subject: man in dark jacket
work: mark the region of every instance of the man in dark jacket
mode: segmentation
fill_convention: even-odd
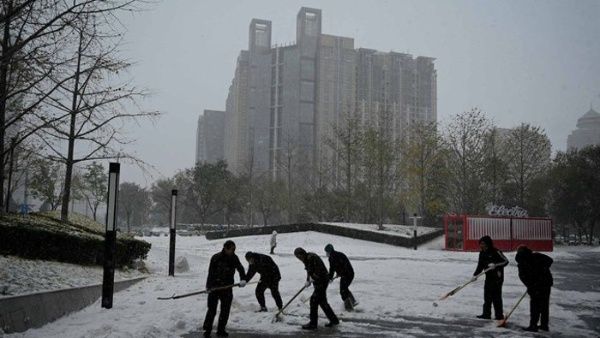
[[[480,251],[477,267],[473,275],[473,278],[489,267],[491,269],[485,273],[486,277],[484,285],[484,296],[483,313],[476,317],[483,319],[491,319],[491,307],[493,303],[496,321],[504,318],[503,312],[502,293],[502,288],[504,277],[503,269],[508,264],[508,260],[501,251],[494,247],[491,237],[487,236],[483,236],[479,241]]]
[[[261,308],[260,311],[265,312],[267,311],[264,294],[266,289],[269,288],[277,306],[281,310],[282,306],[283,306],[281,297],[278,289],[278,285],[281,278],[280,272],[278,267],[271,257],[267,255],[251,252],[247,252],[245,257],[249,264],[248,272],[246,276],[246,281],[249,282],[257,272],[260,276],[260,280],[256,287],[255,294]]]
[[[302,248],[296,248],[294,254],[298,259],[304,263],[307,274],[306,286],[308,287],[312,282],[314,287],[314,291],[310,299],[310,322],[307,324],[302,326],[303,329],[310,330],[316,330],[318,322],[318,308],[319,305],[329,320],[329,323],[324,326],[328,327],[332,327],[339,324],[339,320],[331,308],[327,301],[327,293],[326,293],[329,282],[328,272],[323,262],[319,256],[313,252],[308,253]]]
[[[540,329],[545,331],[549,331],[549,302],[551,287],[553,284],[553,280],[550,268],[553,262],[552,258],[540,253],[534,253],[526,246],[523,245],[518,248],[517,253],[515,258],[518,264],[519,278],[527,288],[527,291],[530,297],[530,325],[523,330],[532,332],[536,332]],[[541,324],[538,328],[537,324],[541,316]]]
[[[328,276],[330,281],[332,281],[336,272],[340,279],[340,294],[345,306],[346,310],[352,310],[357,303],[353,295],[349,289],[349,287],[354,277],[354,270],[349,260],[345,254],[334,250],[333,244],[327,244],[325,247],[325,251],[329,259],[330,267]]]
[[[244,268],[235,254],[235,243],[229,240],[224,243],[222,251],[212,256],[210,262],[208,275],[206,285],[207,290],[209,290],[208,297],[208,307],[203,327],[205,337],[210,337],[212,329],[214,318],[216,314],[218,302],[221,302],[220,312],[217,332],[217,336],[222,337],[229,336],[225,329],[228,319],[233,296],[231,287],[226,289],[210,291],[211,289],[233,285],[235,270],[239,272],[240,281],[239,286],[243,287],[246,285]]]

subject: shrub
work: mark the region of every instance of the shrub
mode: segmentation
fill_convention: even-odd
[[[42,218],[25,218],[10,216],[0,218],[0,254],[20,256],[24,258],[50,260],[86,265],[103,265],[104,243],[104,237],[96,232],[79,230],[75,230],[70,227],[55,227],[56,224],[44,223]],[[120,267],[130,265],[135,259],[145,259],[151,246],[149,243],[128,237],[119,236],[116,247],[115,266]]]

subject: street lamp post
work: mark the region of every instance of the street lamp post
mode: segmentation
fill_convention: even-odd
[[[170,220],[170,236],[169,259],[169,276],[174,276],[174,262],[175,258],[176,230],[176,212],[177,198],[178,190],[172,190],[171,197]]]
[[[409,218],[413,219],[413,236],[414,250],[417,250],[417,225],[418,219],[419,219],[423,218],[419,216],[418,217],[416,213],[411,217]]]
[[[109,176],[108,189],[107,206],[106,227],[104,261],[103,283],[102,288],[102,307],[108,309],[112,308],[113,303],[114,283],[115,256],[116,248],[116,232],[117,212],[118,190],[119,183],[120,163],[110,163],[109,168]]]

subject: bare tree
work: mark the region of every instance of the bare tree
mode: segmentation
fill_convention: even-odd
[[[97,221],[97,211],[100,205],[106,201],[108,176],[103,166],[99,163],[95,161],[86,166],[86,170],[81,179],[81,194],[92,212],[93,219]]]
[[[546,175],[549,168],[551,155],[551,145],[549,140],[542,129],[539,127],[528,124],[521,124],[520,126],[511,130],[506,140],[506,144],[504,148],[504,157],[507,164],[508,174],[510,178],[510,182],[516,187],[517,199],[517,203],[524,208],[530,208],[527,198],[533,183],[537,179]]]
[[[126,228],[128,233],[131,232],[131,227],[144,225],[148,218],[148,214],[151,203],[149,192],[135,183],[129,182],[124,182],[120,184],[119,191],[119,201],[118,212],[120,215],[120,219],[125,221]]]
[[[273,181],[267,178],[261,178],[258,183],[255,191],[257,207],[263,217],[263,225],[268,225],[270,220],[274,213],[280,211],[285,199],[285,183],[279,180]]]
[[[489,197],[489,202],[496,204],[500,203],[503,198],[503,192],[507,179],[507,164],[503,155],[506,141],[506,135],[502,134],[498,128],[493,127],[485,137],[485,148],[484,153],[485,161],[484,166],[483,181],[486,186],[487,194]]]
[[[456,115],[447,128],[445,138],[450,151],[449,156],[449,167],[450,178],[449,182],[450,194],[453,200],[454,207],[455,211],[462,213],[479,213],[484,207],[482,199],[483,186],[482,182],[484,163],[485,137],[489,132],[491,128],[491,123],[479,109],[475,108],[470,111]]]
[[[175,179],[169,178],[162,178],[164,179],[159,179],[153,183],[150,189],[151,197],[153,204],[153,210],[155,214],[159,219],[159,224],[169,224],[169,217],[171,202],[171,193],[174,188],[175,190]],[[178,215],[181,214],[182,210],[183,209],[179,208],[177,210]]]
[[[177,178],[176,184],[183,193],[182,198],[183,206],[192,214],[188,217],[193,217],[203,225],[205,224],[209,217],[223,210],[222,197],[223,188],[226,183],[228,178],[231,173],[227,170],[227,163],[220,161],[214,164],[206,163],[202,164],[198,164],[193,168],[187,169],[180,175]]]
[[[64,174],[61,167],[58,163],[41,158],[37,158],[33,164],[30,185],[32,196],[43,201],[45,206],[41,206],[43,210],[46,206],[51,210],[56,210],[60,203],[63,193],[62,187],[63,189],[62,179]]]
[[[54,122],[63,116],[47,116],[46,111],[40,108],[47,98],[65,82],[71,79],[70,76],[60,78],[55,71],[61,62],[56,56],[69,41],[64,37],[71,32],[72,22],[82,15],[107,13],[121,9],[128,10],[134,8],[135,0],[76,0],[72,1],[62,0],[4,0],[0,8],[0,158],[0,191],[4,191],[5,177],[5,155],[10,149],[6,144],[6,136],[13,128],[21,131],[13,144],[17,146],[49,123]],[[0,193],[0,210],[4,210],[4,196]],[[20,105],[14,105],[14,101],[19,101]]]
[[[363,147],[363,132],[360,117],[352,113],[346,113],[340,124],[332,126],[333,130],[333,137],[325,142],[333,149],[336,159],[336,167],[334,168],[335,182],[336,187],[340,181],[339,176],[343,177],[345,208],[344,212],[346,221],[350,221],[353,202],[353,188],[355,184],[355,180],[358,179],[358,170],[360,166],[360,160]]]
[[[287,222],[292,224],[295,216],[296,204],[294,200],[295,194],[294,180],[297,167],[298,155],[299,150],[294,138],[289,135],[285,135],[283,139],[284,148],[282,149],[283,153],[282,154],[283,156],[276,159],[277,167],[282,174],[283,172],[286,176],[287,195],[286,204]],[[284,177],[280,174],[275,176],[274,180],[282,179]]]
[[[156,117],[159,113],[142,111],[137,105],[137,101],[145,95],[144,91],[136,88],[127,80],[121,80],[120,74],[126,71],[131,64],[117,57],[119,44],[118,40],[114,42],[119,33],[113,30],[115,21],[110,13],[104,15],[92,14],[82,15],[72,22],[72,33],[67,37],[73,39],[74,49],[65,51],[67,55],[60,69],[61,73],[65,73],[70,80],[59,83],[56,91],[48,97],[47,103],[60,118],[41,130],[41,139],[50,152],[49,158],[65,164],[64,191],[61,212],[61,220],[68,221],[69,202],[71,198],[71,184],[74,166],[81,162],[105,159],[126,158],[141,162],[125,152],[120,147],[130,142],[123,133],[124,122]]]
[[[371,126],[366,129],[364,136],[364,174],[368,187],[376,187],[374,196],[369,197],[372,214],[375,215],[379,230],[383,230],[383,225],[386,202],[392,191],[394,186],[395,168],[397,157],[397,146],[394,139],[390,138],[386,132],[381,127],[377,128]]]
[[[412,201],[412,205],[416,207],[420,215],[427,217],[432,216],[441,211],[445,208],[445,203],[443,190],[447,179],[447,174],[446,163],[447,153],[442,136],[438,132],[436,122],[419,122],[412,125],[402,143],[402,159],[401,164],[403,175],[408,184],[408,199]]]

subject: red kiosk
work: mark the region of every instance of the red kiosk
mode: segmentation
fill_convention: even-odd
[[[445,249],[456,251],[479,251],[479,239],[488,234],[493,240],[496,247],[503,251],[513,251],[520,245],[524,244],[534,251],[553,251],[552,228],[553,224],[551,218],[509,217],[487,216],[455,215],[444,215],[445,239]]]

